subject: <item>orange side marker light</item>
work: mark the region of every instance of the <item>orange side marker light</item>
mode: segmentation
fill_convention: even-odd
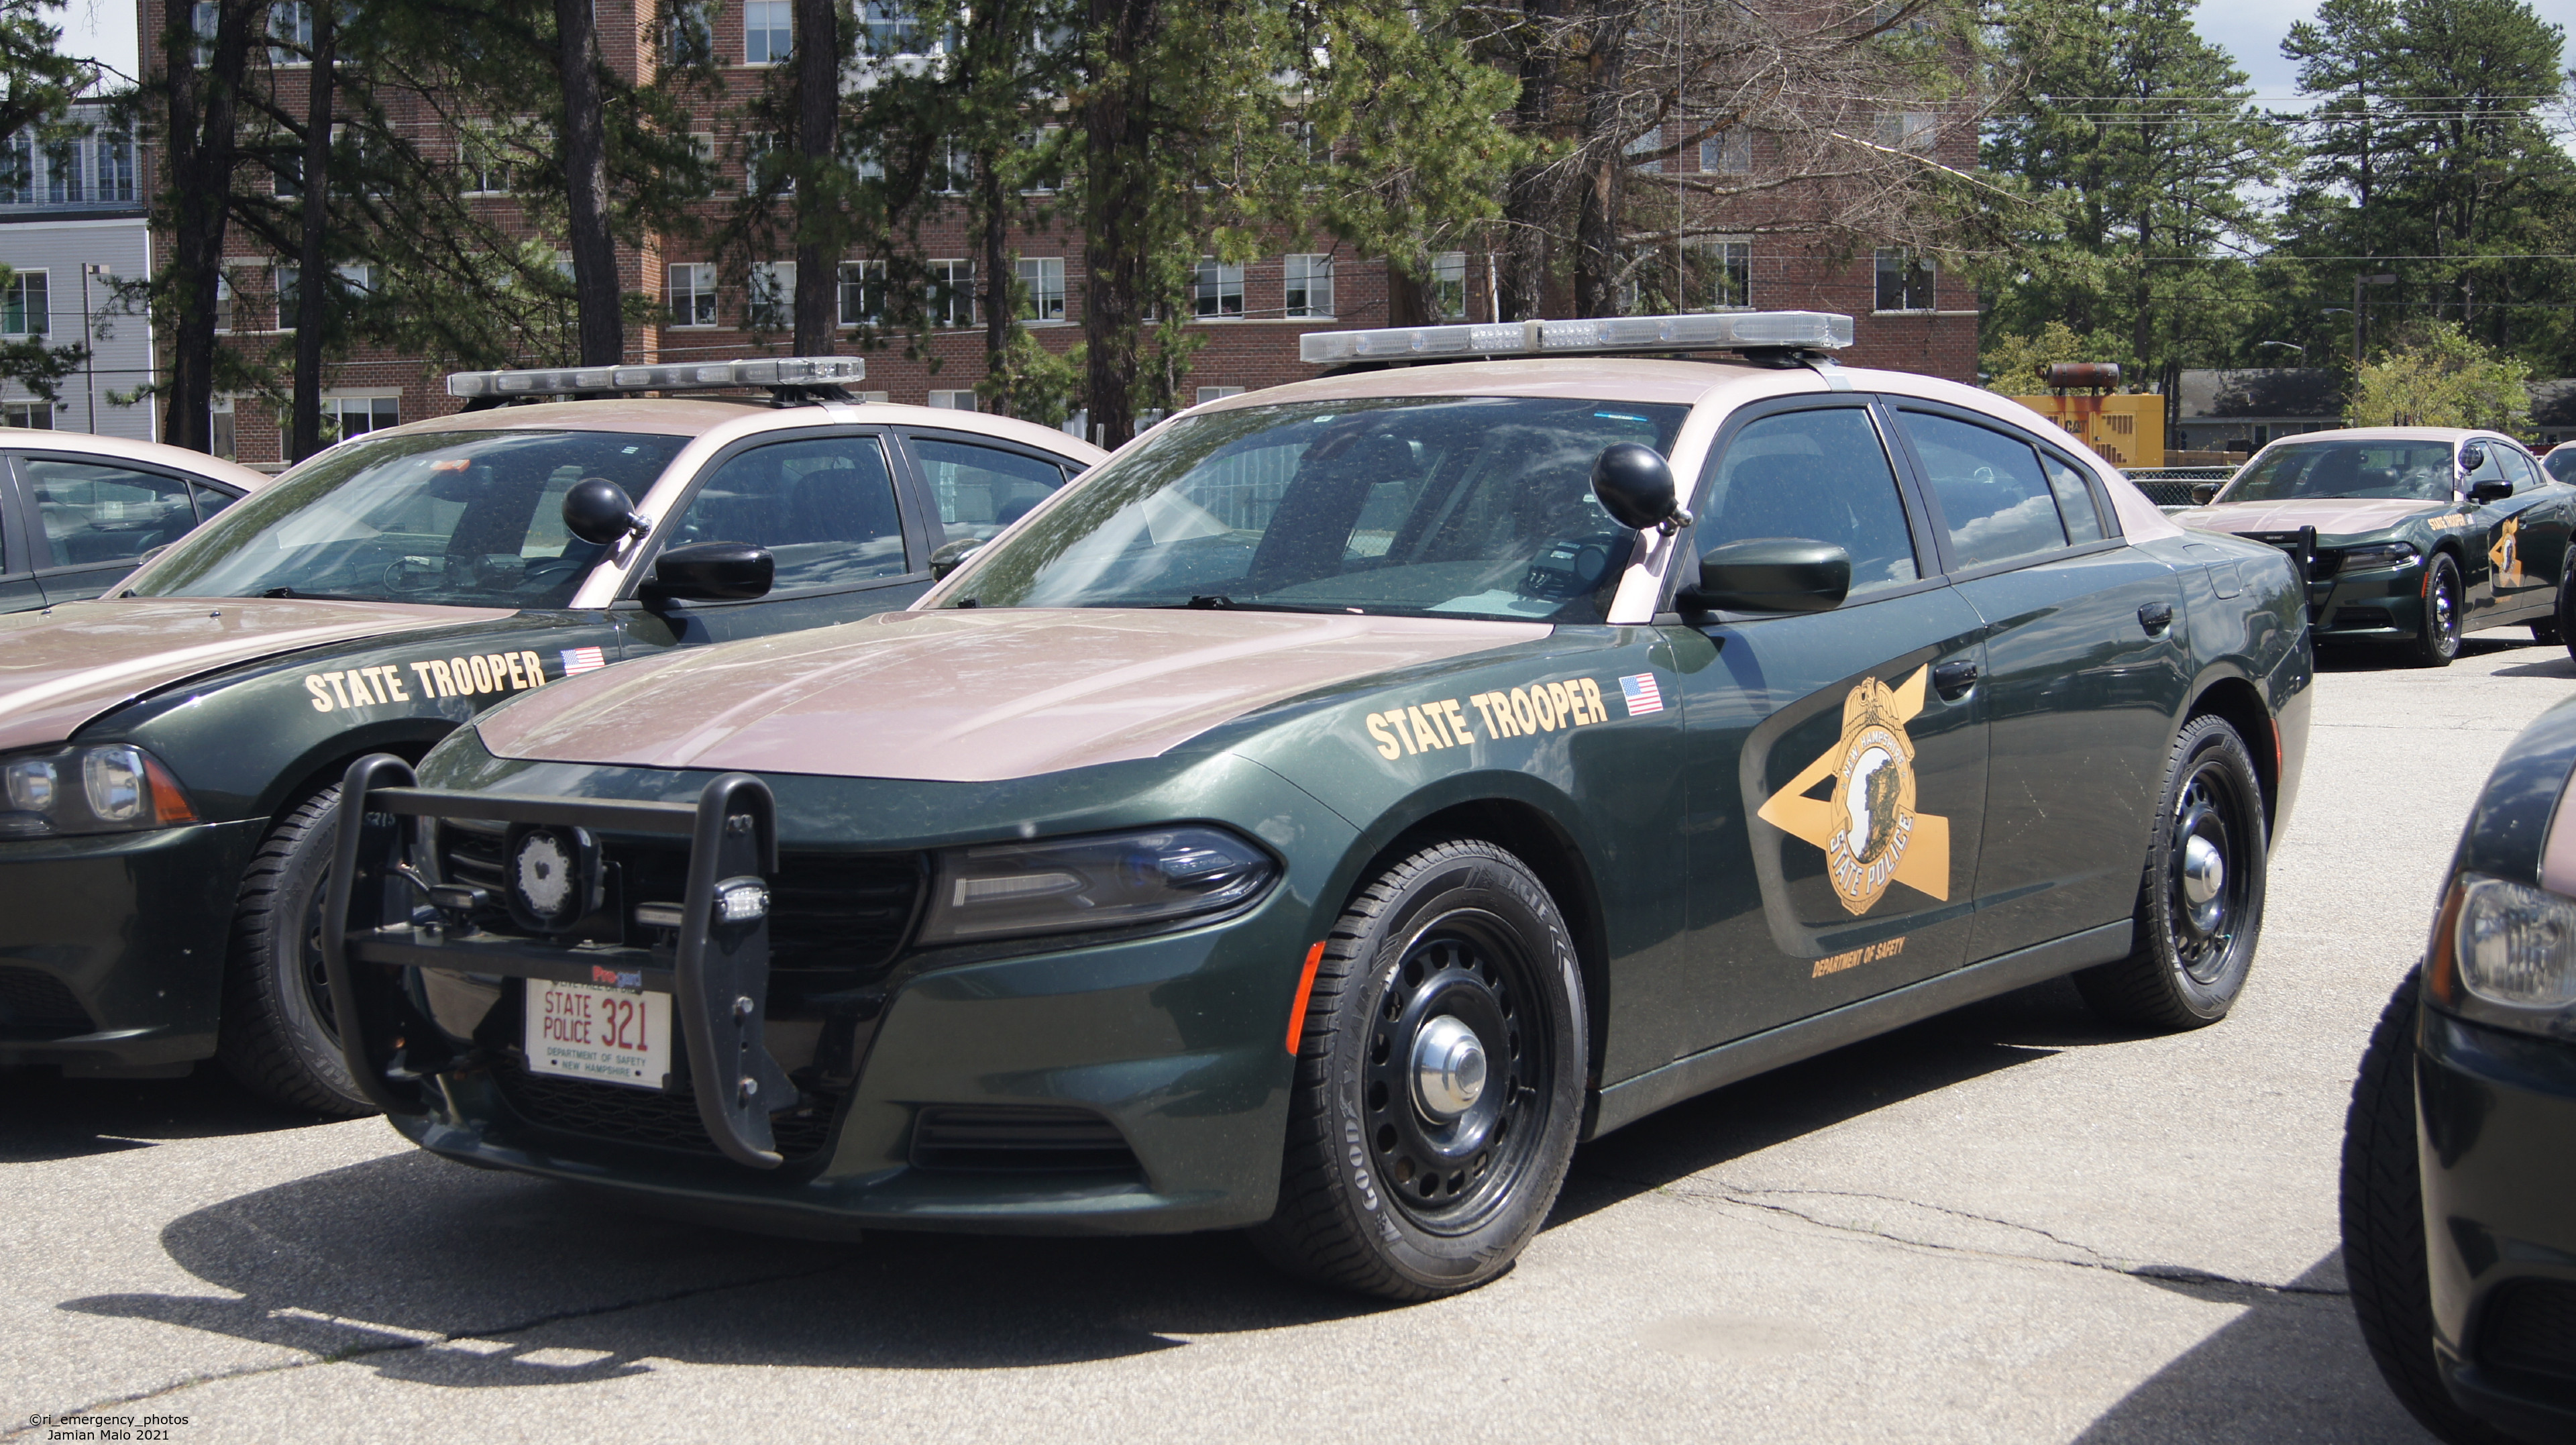
[[[1292,1056],[1298,1053],[1302,1042],[1302,1034],[1313,985],[1326,945],[1325,941],[1317,941],[1307,955],[1296,991],[1286,1035],[1286,1049]]]

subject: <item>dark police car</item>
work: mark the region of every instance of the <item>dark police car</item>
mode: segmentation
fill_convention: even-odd
[[[2197,1027],[2227,1013],[2255,956],[2269,838],[2297,790],[2312,662],[2290,562],[2274,548],[2177,530],[2117,474],[2010,402],[1943,380],[1834,366],[1848,318],[1787,312],[1444,327],[1308,336],[1306,357],[1355,369],[1202,407],[1162,425],[980,551],[915,607],[838,628],[670,655],[517,697],[409,766],[387,757],[351,769],[325,951],[352,1075],[412,1139],[449,1158],[610,1186],[751,1223],[1155,1232],[1244,1226],[1292,1269],[1400,1299],[1470,1288],[1506,1268],[1546,1215],[1576,1142],[1713,1087],[1981,997],[2072,972],[2098,1007],[2151,1028]],[[1618,353],[1713,350],[1741,360],[1624,359]]]
[[[2517,737],[2488,779],[2457,847],[2423,966],[2400,985],[2369,1042],[2348,1114],[2342,1184],[2343,1262],[2365,1338],[2387,1382],[2417,1419],[2453,1445],[2502,1440],[2561,1441],[2576,1437],[2576,1151],[2576,809],[2566,806],[2571,768],[2576,768],[2576,699],[2556,706]]]
[[[50,1065],[87,1075],[174,1074],[217,1052],[247,1082],[282,1101],[326,1111],[365,1111],[331,1041],[314,928],[336,784],[352,757],[382,749],[413,757],[491,702],[676,645],[819,626],[906,604],[927,588],[935,548],[988,536],[1103,454],[1060,433],[996,417],[834,400],[861,361],[829,358],[458,375],[450,389],[475,400],[769,385],[795,404],[768,407],[709,399],[596,399],[478,410],[351,438],[230,508],[100,599],[0,617],[0,1065]]]

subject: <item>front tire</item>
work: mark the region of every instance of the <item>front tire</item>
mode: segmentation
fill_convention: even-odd
[[[1579,964],[1561,912],[1535,875],[1511,853],[1481,840],[1457,839],[1420,848],[1359,890],[1332,930],[1314,981],[1296,1066],[1279,1209],[1252,1237],[1264,1254],[1285,1269],[1323,1283],[1396,1300],[1422,1300],[1469,1290],[1502,1274],[1542,1224],[1563,1182],[1577,1133],[1587,1061]]]
[[[2244,741],[2224,719],[2208,714],[2188,721],[2176,737],[2133,917],[2133,952],[2124,960],[2080,971],[2073,977],[2093,1009],[2118,1023],[2168,1032],[2199,1028],[2224,1018],[2245,985],[2256,948],[2266,893],[2267,843],[2259,781]]]
[[[2383,1011],[2362,1060],[2347,1115],[2340,1170],[2340,1211],[2343,1265],[2359,1329],[2379,1371],[2401,1404],[2434,1435],[2452,1445],[2506,1445],[2507,1438],[2459,1409],[2441,1382],[2434,1356],[2428,1261],[2420,1185],[2414,1069],[2420,971],[2408,973]]]
[[[2448,667],[2461,651],[2463,594],[2458,567],[2447,554],[2436,553],[2428,564],[2422,596],[2422,614],[2412,654],[2417,665],[2429,668]]]
[[[290,812],[265,838],[245,875],[238,899],[227,972],[218,1053],[226,1068],[250,1091],[286,1107],[339,1117],[359,1117],[380,1112],[357,1091],[342,1057],[320,953],[323,889],[335,840],[339,786],[331,786]]]

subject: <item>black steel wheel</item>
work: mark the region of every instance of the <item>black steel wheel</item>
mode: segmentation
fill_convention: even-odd
[[[2458,567],[2446,553],[2435,553],[2427,564],[2422,591],[2422,612],[2417,639],[2413,645],[2413,657],[2418,665],[2432,668],[2447,667],[2461,652],[2464,595]]]
[[[2343,1267],[2361,1334],[2384,1380],[2403,1406],[2436,1436],[2452,1445],[2504,1445],[2508,1438],[2460,1410],[2441,1382],[2434,1356],[2427,1245],[2420,1187],[2414,1071],[2420,973],[2410,971],[2383,1011],[2361,1062],[2347,1115],[2340,1170],[2340,1213]]]
[[[2218,716],[2190,720],[2177,735],[2133,918],[2133,950],[2128,958],[2079,972],[2075,982],[2094,1009],[2122,1023],[2168,1030],[2197,1028],[2224,1018],[2246,982],[2256,948],[2266,892],[2266,841],[2262,796],[2250,754],[2234,729]]]
[[[335,837],[339,788],[335,784],[288,813],[265,838],[245,875],[237,904],[219,1032],[218,1058],[245,1087],[283,1106],[341,1117],[358,1117],[379,1111],[357,1091],[342,1057],[320,948],[324,887]]]
[[[2576,656],[2576,545],[2570,545],[2554,597],[2552,617],[2546,625],[2533,624],[2534,639],[2544,643],[2564,643]]]
[[[1504,1272],[1545,1219],[1571,1158],[1586,1068],[1579,965],[1562,916],[1541,881],[1511,853],[1481,840],[1453,840],[1416,850],[1359,892],[1333,929],[1313,986],[1297,1063],[1279,1211],[1253,1234],[1263,1252],[1288,1270],[1334,1285],[1395,1299],[1419,1300],[1473,1288]]]

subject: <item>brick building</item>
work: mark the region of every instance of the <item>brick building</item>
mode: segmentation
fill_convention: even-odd
[[[1853,314],[1857,339],[1847,361],[1973,381],[1976,363],[1976,297],[1926,263],[1894,250],[1840,256],[1820,243],[1763,229],[1797,204],[1795,190],[1767,192],[1763,210],[1736,211],[1746,234],[1690,243],[1683,273],[1691,309],[1815,309]],[[1183,401],[1280,384],[1316,374],[1296,356],[1303,331],[1390,325],[1387,267],[1324,242],[1283,241],[1279,251],[1238,267],[1202,262],[1184,307],[1186,322],[1208,330],[1182,391]],[[660,322],[626,328],[630,361],[713,359],[787,351],[786,307],[767,302],[793,293],[793,262],[753,263],[748,275],[678,241],[648,236],[641,247],[620,246],[621,289],[657,300]],[[950,324],[910,358],[902,345],[870,345],[870,262],[854,256],[842,265],[842,350],[866,356],[869,392],[879,400],[971,407],[983,367],[984,334],[964,293],[942,303]],[[454,410],[435,365],[364,348],[333,364],[324,384],[326,431],[344,435]],[[1084,287],[1081,232],[1065,226],[1020,231],[1011,238],[1019,278],[1031,294],[1024,323],[1041,344],[1060,353],[1080,340]],[[293,324],[293,262],[259,250],[236,226],[229,239],[223,327],[228,346],[283,347]],[[713,8],[711,38],[733,96],[754,94],[792,45],[788,0],[746,0]],[[216,448],[255,466],[283,458],[282,419],[271,404],[244,399],[216,402]],[[1492,257],[1464,251],[1439,258],[1431,290],[1446,319],[1485,321],[1495,316]],[[596,0],[601,47],[611,66],[630,76],[655,62],[650,0]],[[426,154],[455,153],[460,187],[494,215],[515,216],[505,176],[477,163],[475,136],[432,128],[425,116],[414,138]],[[1635,184],[1650,187],[1664,168],[1751,173],[1781,158],[1739,135],[1636,169]],[[1975,138],[1913,114],[1882,117],[1881,138],[1949,165],[1973,166]],[[920,228],[920,254],[966,293],[977,253],[961,205]],[[744,182],[742,141],[721,116],[698,117],[699,135],[737,196]],[[267,74],[284,108],[302,110],[305,70],[291,49],[271,48]],[[140,0],[145,67],[155,67],[163,0]],[[272,12],[277,34],[309,34],[308,6],[284,0]],[[871,22],[881,51],[886,31],[909,28]],[[720,190],[709,212],[733,202]]]

